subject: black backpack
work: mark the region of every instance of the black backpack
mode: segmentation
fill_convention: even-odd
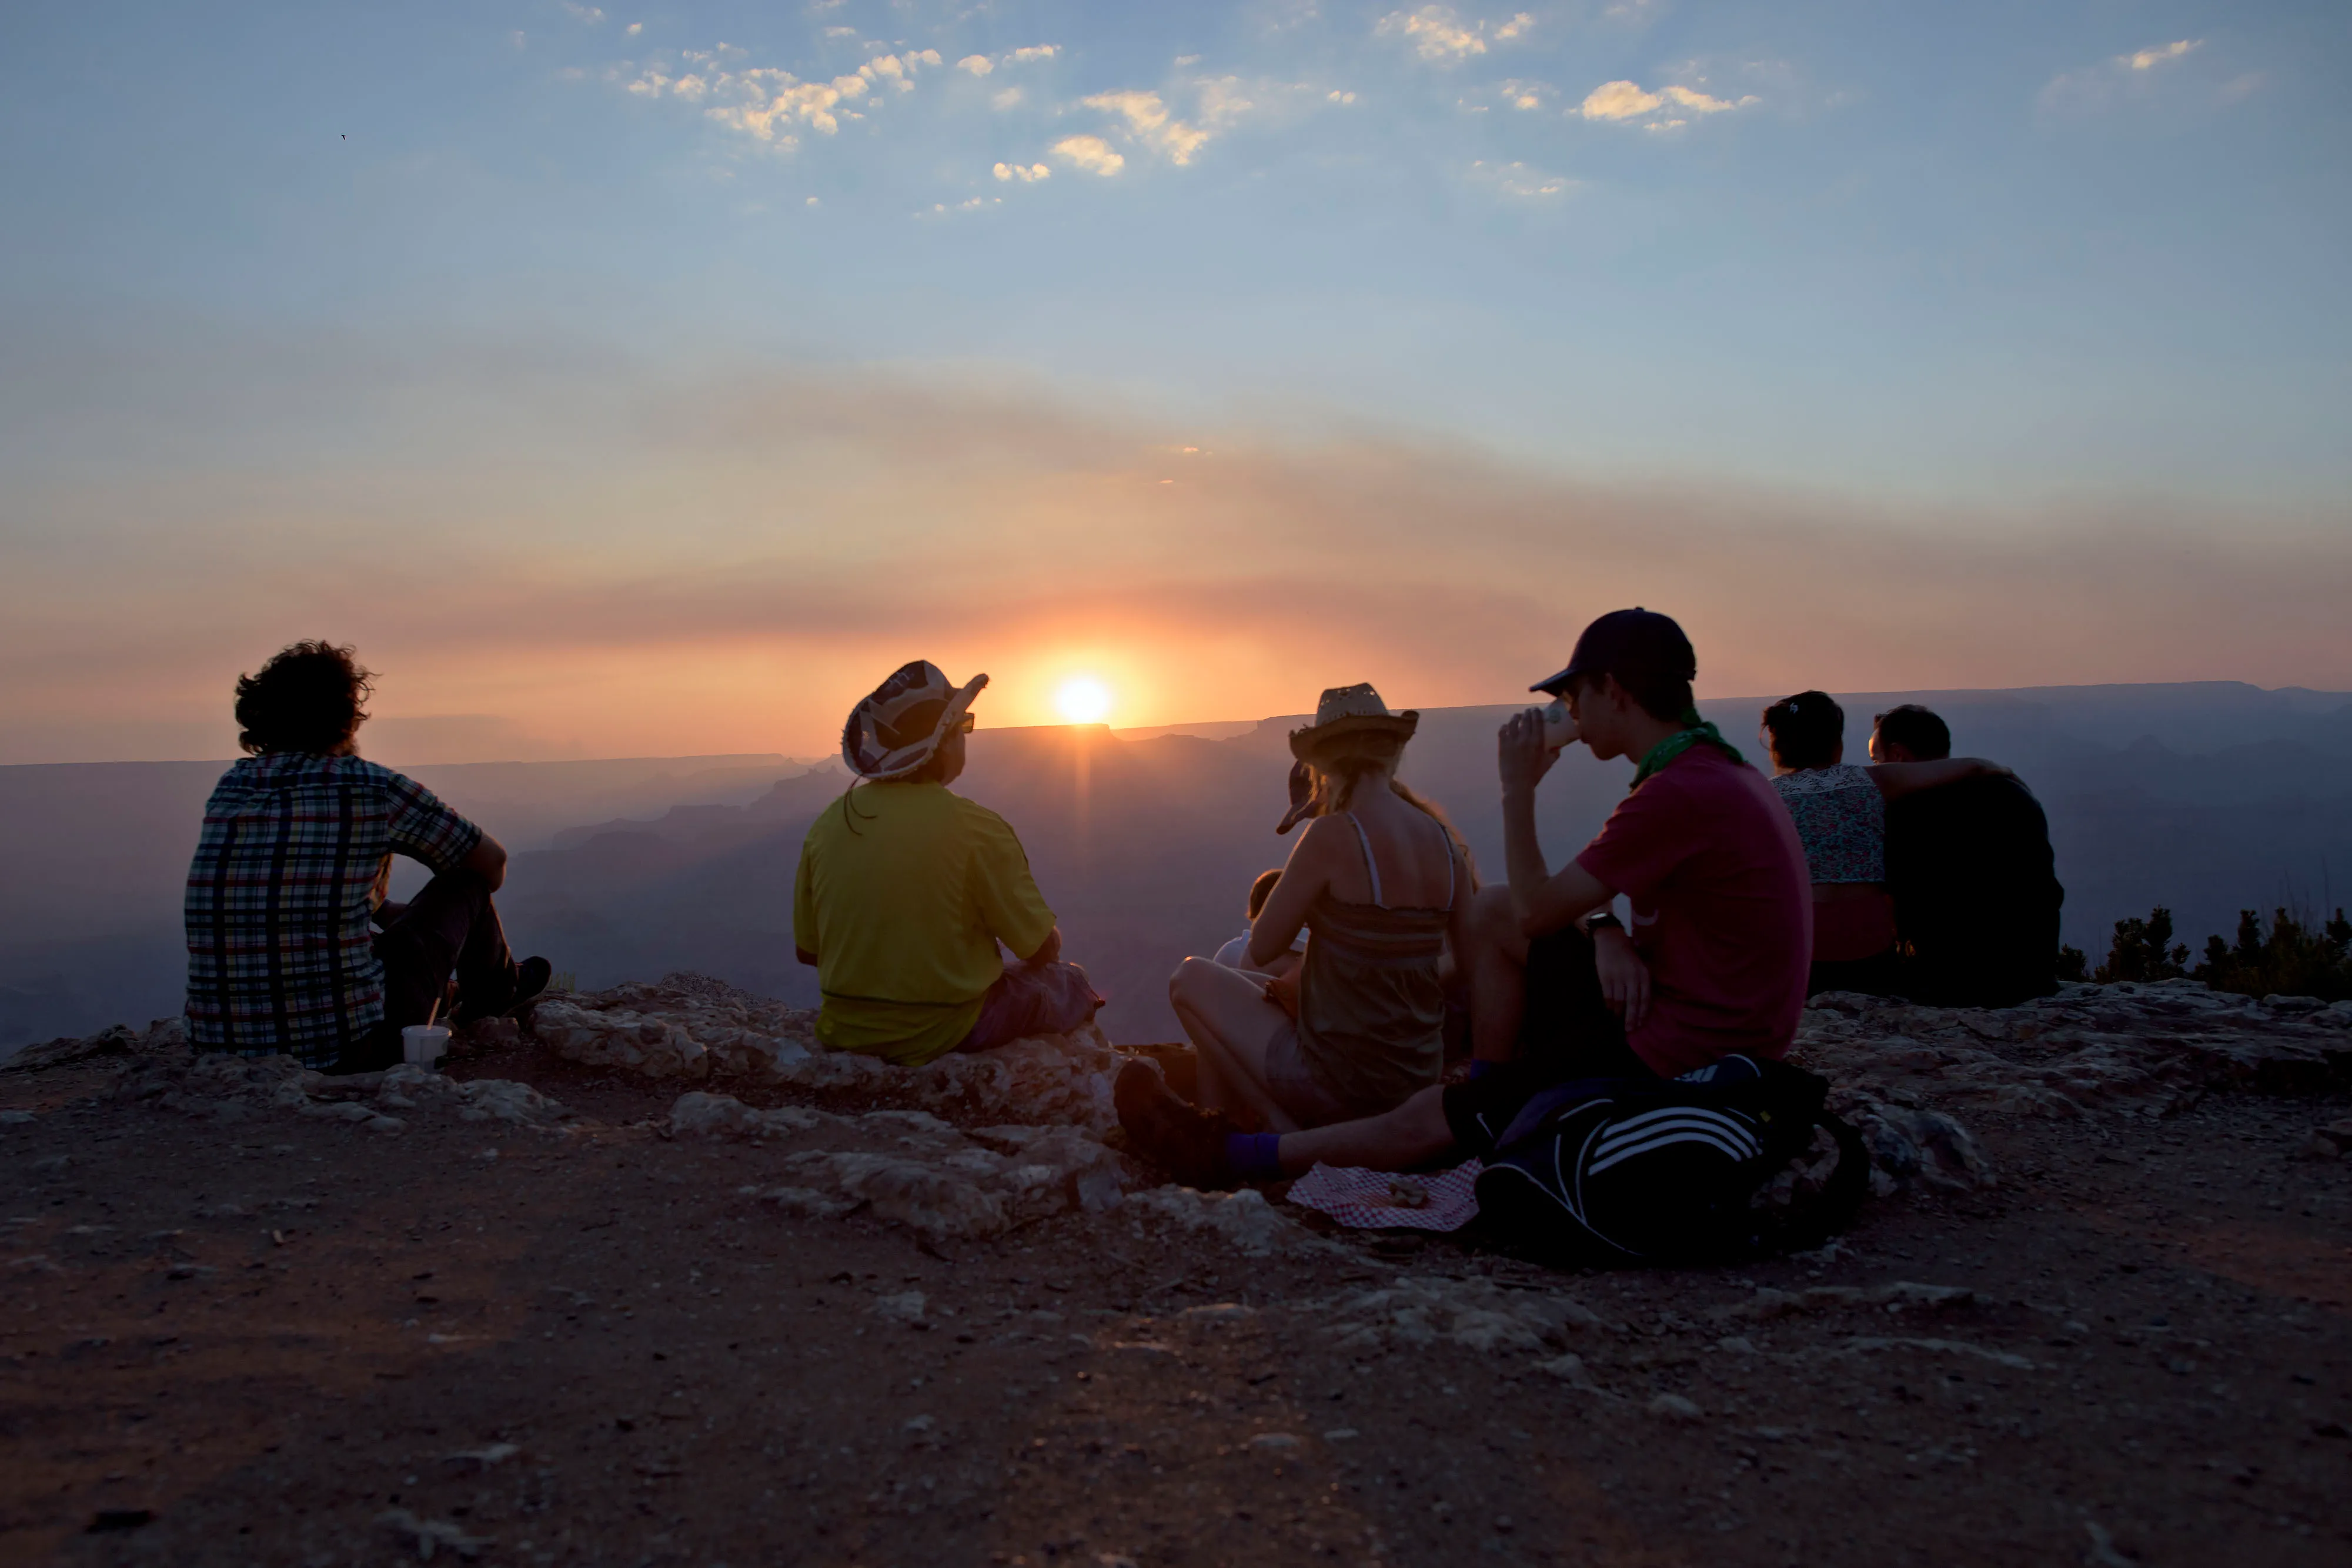
[[[1480,1228],[1495,1245],[1549,1260],[1581,1263],[1717,1261],[1811,1249],[1850,1224],[1868,1189],[1869,1156],[1856,1131],[1824,1108],[1828,1082],[1792,1065],[1734,1056],[1677,1080],[1591,1079],[1559,1084],[1531,1098],[1506,1130],[1475,1184]],[[1831,1133],[1839,1159],[1816,1198],[1786,1212],[1759,1209],[1750,1203],[1758,1190],[1811,1146],[1816,1126]]]

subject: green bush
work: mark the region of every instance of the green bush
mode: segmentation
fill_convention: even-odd
[[[2159,905],[2147,917],[2116,921],[2109,956],[2088,977],[2100,983],[2128,981],[2149,982],[2187,976],[2220,990],[2254,996],[2279,995],[2311,996],[2332,1001],[2352,998],[2352,926],[2342,907],[2322,926],[2283,908],[2275,910],[2267,932],[2254,910],[2242,911],[2234,946],[2217,935],[2208,938],[2202,961],[2191,971],[2188,945],[2175,942],[2171,912]],[[2061,955],[2061,979],[2081,978],[2085,957],[2079,949],[2065,948]]]
[[[2278,908],[2265,934],[2254,910],[2242,911],[2235,945],[2227,944],[2220,935],[2210,936],[2194,977],[2215,988],[2255,996],[2273,994],[2317,997],[2329,1001],[2352,998],[2352,925],[2340,907],[2324,925],[2308,925],[2286,909]]]
[[[2091,977],[2101,984],[2123,981],[2149,982],[2187,976],[2188,946],[2172,943],[2174,929],[2170,910],[2158,905],[2147,919],[2131,918],[2116,922],[2109,956]]]

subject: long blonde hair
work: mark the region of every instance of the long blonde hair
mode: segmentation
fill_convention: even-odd
[[[1356,789],[1367,776],[1380,769],[1388,769],[1391,792],[1436,822],[1467,869],[1474,892],[1479,885],[1476,865],[1468,846],[1442,808],[1397,779],[1393,772],[1403,750],[1404,740],[1391,736],[1366,735],[1343,740],[1309,765],[1317,777],[1318,817],[1346,813],[1352,805]]]

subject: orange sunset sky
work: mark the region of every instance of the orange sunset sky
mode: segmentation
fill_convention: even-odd
[[[383,677],[366,748],[398,762],[833,749],[847,706],[906,658],[992,675],[982,725],[1054,723],[1066,682],[1098,681],[1118,727],[1297,713],[1326,685],[1370,679],[1399,706],[1507,702],[1556,666],[1591,614],[1637,601],[1681,617],[1699,648],[1701,695],[2204,679],[2352,688],[2352,318],[2341,302],[2352,136],[2340,6],[1914,8],[1860,29],[1836,6],[1631,5],[1109,7],[690,5],[656,15],[505,0],[372,13],[16,8],[0,25],[5,134],[35,155],[0,163],[13,233],[0,278],[0,763],[227,756],[234,678],[300,636],[352,642]]]

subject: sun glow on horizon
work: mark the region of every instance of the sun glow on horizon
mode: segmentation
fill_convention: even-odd
[[[1103,722],[1112,708],[1113,695],[1104,682],[1091,675],[1076,675],[1064,681],[1055,692],[1055,706],[1066,722],[1076,724],[1092,724]]]

